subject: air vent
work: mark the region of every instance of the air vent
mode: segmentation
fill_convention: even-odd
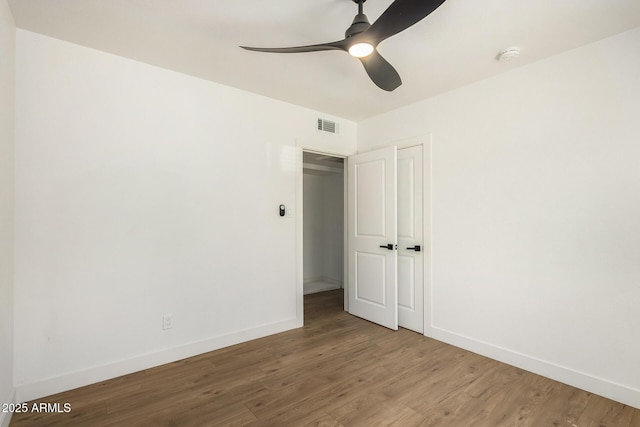
[[[335,134],[337,133],[337,126],[336,122],[331,121],[319,118],[318,117],[317,124],[317,128],[318,130]]]

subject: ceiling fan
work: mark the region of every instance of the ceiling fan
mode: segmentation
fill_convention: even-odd
[[[368,75],[377,86],[386,91],[393,91],[402,84],[400,76],[390,63],[379,54],[376,48],[380,42],[404,30],[423,19],[440,6],[446,0],[395,0],[374,23],[370,24],[367,17],[363,12],[363,3],[367,0],[351,0],[358,5],[358,13],[355,17],[350,27],[346,30],[344,39],[333,42],[303,46],[279,48],[265,48],[241,46],[241,48],[252,51],[275,53],[295,53],[331,50],[341,50],[347,52],[361,61]]]

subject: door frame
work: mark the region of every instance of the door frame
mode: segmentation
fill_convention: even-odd
[[[343,171],[343,184],[344,210],[343,221],[344,225],[343,240],[343,270],[344,310],[348,312],[348,246],[348,202],[347,197],[348,173],[348,157],[353,154],[361,154],[361,151],[348,154],[336,151],[305,148],[300,141],[296,141],[295,201],[296,255],[296,322],[299,327],[304,325],[303,262],[303,151],[344,158]],[[432,322],[432,275],[433,261],[431,204],[432,186],[432,133],[395,141],[384,146],[395,145],[398,150],[415,146],[422,146],[423,168],[423,232],[424,262],[423,274],[424,298],[424,336],[432,337],[433,333]]]
[[[343,268],[342,286],[345,291],[345,303],[344,309],[346,310],[348,306],[346,287],[348,277],[347,248],[347,204],[347,162],[348,156],[356,153],[347,154],[336,152],[306,148],[298,140],[296,142],[295,198],[295,224],[296,246],[296,322],[299,328],[304,325],[304,257],[303,249],[304,247],[303,232],[304,228],[303,207],[303,182],[303,153],[308,152],[340,158],[344,159],[343,168]]]

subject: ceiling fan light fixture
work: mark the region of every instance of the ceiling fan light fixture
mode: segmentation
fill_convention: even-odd
[[[351,25],[347,28],[343,39],[331,42],[310,45],[275,48],[267,48],[240,46],[245,50],[274,53],[296,53],[326,51],[333,50],[347,52],[352,56],[358,58],[373,83],[381,89],[390,92],[399,87],[403,83],[396,69],[375,49],[381,42],[403,31],[422,20],[443,4],[447,0],[393,0],[372,25],[363,11],[363,4],[367,0],[350,0],[358,5],[358,13],[354,18]]]
[[[374,51],[374,46],[369,43],[365,42],[361,42],[355,44],[350,47],[348,51],[350,55],[355,56],[353,57],[361,58],[365,57],[369,55]]]

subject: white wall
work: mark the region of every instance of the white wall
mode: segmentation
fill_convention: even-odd
[[[431,335],[640,408],[640,341],[638,335],[640,296],[640,134],[640,28],[359,123],[358,151],[364,151],[413,136],[432,132],[432,302]]]
[[[334,283],[342,283],[343,271],[343,252],[344,239],[343,225],[344,205],[343,174],[322,175],[304,174],[304,281],[328,280]]]
[[[324,184],[325,186],[323,194],[324,201],[323,212],[323,219],[324,251],[325,255],[323,261],[324,270],[326,275],[336,283],[342,283],[344,259],[343,253],[344,247],[344,178],[343,174],[332,174],[324,177]]]
[[[303,202],[304,222],[303,220],[304,234],[303,261],[304,283],[317,280],[323,276],[324,268],[324,262],[323,215],[321,214],[323,203],[323,177],[305,173],[303,179],[303,185],[304,191]]]
[[[13,402],[13,323],[14,251],[14,91],[15,67],[15,35],[16,31],[12,15],[6,0],[0,0],[0,404]],[[0,412],[0,426],[8,425],[10,415]]]
[[[297,147],[349,154],[355,150],[356,124],[340,120],[341,135],[326,135],[316,131],[317,112],[28,32],[17,30],[16,139],[16,275],[15,304],[16,385],[19,400],[30,399],[300,325],[295,265],[295,216],[282,218],[278,214],[279,203],[295,206],[295,168],[299,163]],[[162,315],[171,312],[175,327],[162,331]]]

